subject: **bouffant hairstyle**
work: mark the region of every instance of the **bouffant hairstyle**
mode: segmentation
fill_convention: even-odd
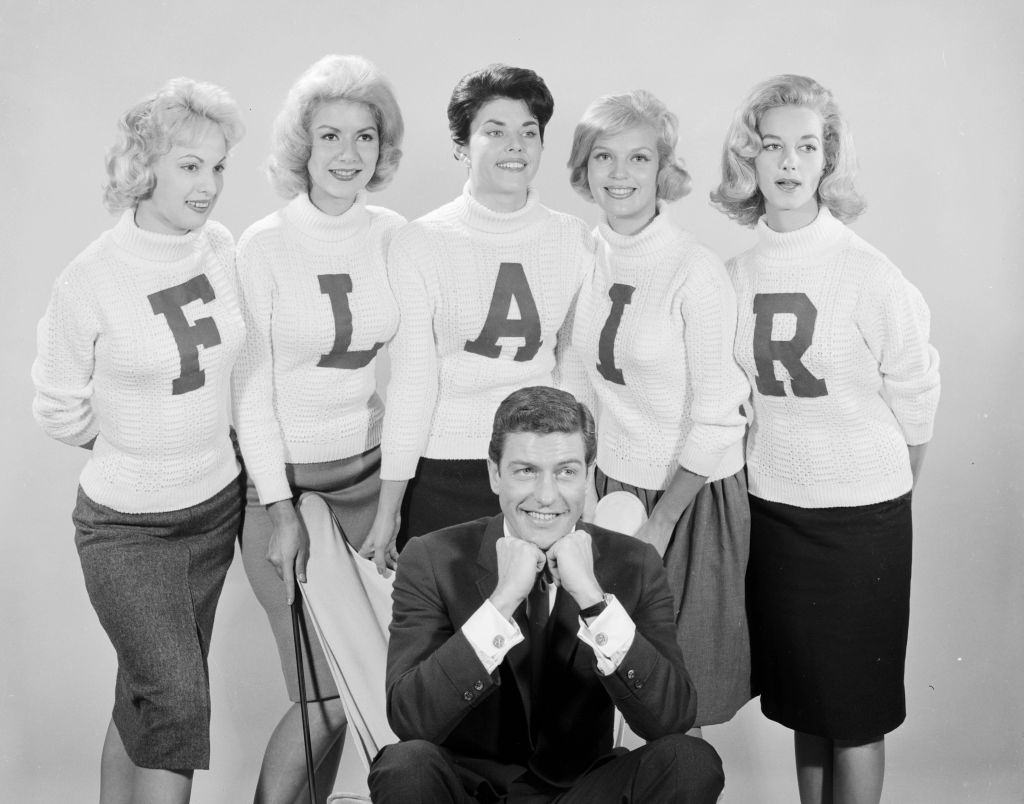
[[[289,199],[309,191],[308,163],[312,148],[310,125],[313,117],[322,104],[339,101],[365,104],[370,109],[378,129],[379,153],[373,175],[366,186],[367,191],[379,190],[388,184],[396,172],[402,156],[401,146],[404,134],[404,121],[390,82],[370,61],[358,55],[326,55],[308,68],[291,88],[274,124],[270,157],[267,164],[267,173],[273,187],[279,195]]]
[[[788,105],[801,106],[814,110],[823,120],[824,169],[818,189],[819,202],[827,206],[835,217],[844,222],[852,221],[862,213],[866,203],[855,187],[856,158],[852,137],[831,92],[812,79],[798,75],[779,75],[757,85],[736,113],[726,136],[722,156],[722,178],[719,187],[711,193],[711,200],[720,210],[743,225],[753,227],[765,212],[764,198],[757,186],[754,160],[761,150],[760,124],[764,114],[770,109]]]
[[[177,144],[189,144],[208,125],[219,126],[229,150],[243,137],[244,131],[237,105],[225,90],[215,85],[182,77],[170,80],[161,89],[129,108],[119,120],[116,141],[106,154],[107,183],[104,189],[104,204],[112,212],[133,208],[141,201],[150,197],[156,184],[153,163]]]
[[[542,78],[533,70],[500,64],[493,64],[462,77],[454,88],[447,109],[447,113],[452,140],[455,144],[463,146],[467,144],[473,119],[484,104],[497,98],[506,98],[522,101],[537,120],[542,142],[546,126],[553,114],[554,102],[551,94]]]
[[[691,190],[691,177],[675,150],[678,140],[678,118],[653,94],[645,90],[634,90],[626,93],[606,95],[598,98],[589,105],[575,129],[570,155],[567,165],[570,170],[570,185],[585,199],[594,201],[589,185],[588,164],[595,143],[600,137],[614,135],[635,127],[647,126],[653,129],[657,136],[658,169],[657,182],[657,198],[667,201],[674,201],[686,195]]]

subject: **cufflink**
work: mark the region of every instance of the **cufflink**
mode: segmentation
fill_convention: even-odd
[[[608,638],[604,632],[599,632],[595,637],[595,641],[598,646],[602,647],[607,644]]]
[[[493,647],[497,649],[501,649],[505,643],[505,638],[501,635],[497,635],[493,638],[492,643]]]

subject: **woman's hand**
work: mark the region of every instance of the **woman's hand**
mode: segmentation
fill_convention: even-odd
[[[653,545],[662,559],[672,538],[675,528],[684,511],[688,508],[706,481],[706,477],[692,472],[680,466],[675,473],[664,493],[652,510],[649,519],[635,534],[637,538]]]
[[[286,590],[286,600],[289,606],[295,601],[295,579],[304,584],[306,580],[306,568],[309,556],[309,538],[304,524],[298,515],[291,500],[287,499],[275,502],[265,506],[273,527],[267,550],[267,559],[274,567],[284,582]]]
[[[379,573],[385,578],[390,576],[390,570],[395,568],[397,561],[397,547],[396,542],[400,521],[400,516],[382,516],[379,511],[365,540],[359,550],[359,555],[373,562],[376,566]]]
[[[673,534],[675,526],[675,522],[652,517],[645,522],[634,535],[637,539],[652,544],[658,553],[659,557],[663,558]]]
[[[374,562],[379,573],[386,578],[390,576],[389,570],[395,568],[398,554],[396,541],[401,519],[401,507],[408,481],[382,480],[378,500],[378,506],[375,519],[367,536],[359,550],[359,555]]]

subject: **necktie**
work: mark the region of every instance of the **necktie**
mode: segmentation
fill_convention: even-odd
[[[531,682],[531,706],[534,712],[533,723],[537,721],[540,686],[543,670],[547,637],[546,633],[549,616],[549,583],[547,579],[546,570],[539,573],[528,599]]]

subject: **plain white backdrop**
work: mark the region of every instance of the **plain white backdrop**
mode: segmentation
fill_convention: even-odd
[[[102,160],[120,112],[171,77],[184,74],[228,87],[242,108],[249,133],[232,155],[216,217],[237,235],[280,204],[260,172],[272,120],[289,86],[307,65],[325,53],[361,53],[392,77],[407,121],[405,157],[393,185],[370,199],[414,218],[457,195],[464,178],[450,151],[444,111],[452,86],[465,73],[496,60],[534,68],[547,80],[557,102],[537,183],[545,204],[596,221],[595,208],[572,194],[564,167],[573,126],[588,102],[601,93],[643,86],[661,97],[681,118],[681,150],[694,176],[694,191],[670,213],[725,258],[750,246],[753,237],[710,207],[706,196],[717,182],[720,145],[733,111],[754,83],[779,72],[805,72],[833,89],[853,128],[869,210],[853,228],[893,260],[922,291],[932,310],[932,338],[942,357],[943,393],[935,435],[915,502],[915,560],[907,673],[908,719],[888,743],[887,802],[1024,802],[1024,695],[1019,691],[1024,644],[1021,381],[1024,222],[1024,6],[1017,0],[882,0],[754,3],[736,0],[543,2],[343,2],[336,0],[181,2],[0,0],[0,255],[4,280],[0,374],[4,383],[0,438],[7,451],[0,491],[4,514],[0,595],[0,799],[19,802],[96,800],[100,750],[112,699],[115,659],[85,595],[69,517],[84,453],[45,439],[30,416],[35,330],[56,276],[79,251],[115,220],[101,208]],[[212,651],[213,767],[196,775],[193,800],[199,804],[250,801],[263,745],[286,702],[269,630],[238,563],[232,567],[219,610]],[[755,701],[728,725],[706,730],[727,764],[726,802],[788,802],[797,798],[789,733],[762,718]],[[358,788],[360,769],[349,751],[341,786]]]

